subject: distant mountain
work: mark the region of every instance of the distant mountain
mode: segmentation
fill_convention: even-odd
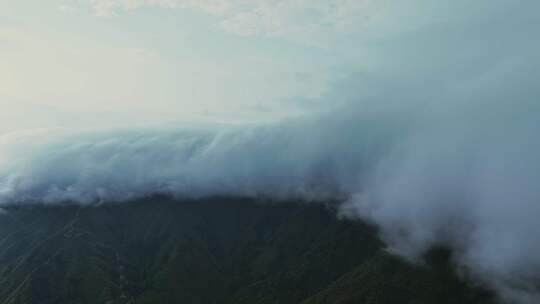
[[[130,203],[108,203],[90,207],[66,206],[13,206],[0,215],[0,304],[38,303],[43,304],[105,303],[110,304],[145,303],[181,303],[185,304],[222,303],[338,304],[355,303],[377,304],[390,303],[460,303],[494,303],[492,294],[479,288],[471,287],[457,279],[448,264],[449,258],[444,250],[434,250],[424,266],[413,266],[385,252],[374,228],[359,221],[338,220],[332,208],[313,204],[282,203],[276,204],[239,199],[213,199],[185,202],[179,202],[164,198],[154,198]]]

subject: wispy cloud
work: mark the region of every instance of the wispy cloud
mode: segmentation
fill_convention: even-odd
[[[127,11],[153,7],[176,9],[190,9],[216,16],[220,18],[220,27],[228,32],[244,36],[276,36],[302,40],[306,36],[320,35],[322,31],[334,30],[341,31],[348,28],[351,24],[358,25],[366,22],[369,18],[384,1],[362,0],[262,0],[253,1],[239,0],[218,0],[214,1],[206,0],[91,0],[91,4],[95,14],[100,17],[109,17],[121,15]]]

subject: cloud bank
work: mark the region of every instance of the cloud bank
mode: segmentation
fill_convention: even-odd
[[[262,196],[278,200],[294,198],[312,201],[343,200],[342,215],[365,218],[380,226],[382,235],[392,251],[414,259],[432,245],[444,245],[453,249],[455,262],[459,269],[499,291],[502,298],[510,303],[538,303],[540,299],[540,188],[540,143],[537,138],[540,131],[540,42],[538,38],[540,1],[459,1],[449,3],[426,1],[401,2],[388,6],[385,19],[372,23],[362,35],[362,51],[370,54],[364,69],[339,82],[325,98],[330,101],[345,101],[339,109],[295,120],[262,125],[234,126],[182,126],[160,129],[131,129],[102,131],[46,130],[5,134],[0,139],[0,203],[53,203],[66,200],[76,202],[123,201],[158,193],[164,193],[182,197],[202,197],[211,195]]]

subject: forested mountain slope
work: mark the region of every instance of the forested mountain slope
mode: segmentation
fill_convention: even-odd
[[[338,220],[332,209],[317,204],[263,203],[240,199],[212,199],[184,202],[158,197],[130,203],[106,203],[98,206],[84,207],[70,205],[9,207],[0,216],[0,304],[37,303],[43,304],[104,303],[163,303],[284,303],[327,304],[364,303],[374,304],[391,303],[493,303],[491,293],[463,284],[453,273],[443,250],[435,253],[424,266],[413,266],[385,252],[374,228],[359,221]]]

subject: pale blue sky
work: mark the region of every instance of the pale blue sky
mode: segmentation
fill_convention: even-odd
[[[266,121],[326,110],[340,105],[353,99],[357,102],[385,98],[384,103],[407,96],[407,100],[432,98],[452,86],[465,86],[488,69],[503,70],[535,54],[539,44],[524,49],[518,42],[534,39],[537,1],[482,0],[472,3],[466,0],[444,1],[416,0],[403,1],[385,0],[41,0],[0,0],[0,131],[34,128],[69,127],[86,127],[139,124],[165,124],[180,121],[241,122]],[[509,18],[511,11],[520,12],[520,18]]]
[[[351,51],[352,39],[368,22],[367,16],[375,15],[381,6],[368,1],[253,1],[231,0],[200,1],[178,0],[0,0],[0,101],[5,109],[0,126],[5,129],[104,124],[138,124],[150,121],[163,123],[180,120],[241,121],[259,121],[294,116],[332,106],[320,100],[336,81],[362,64],[358,50]]]

